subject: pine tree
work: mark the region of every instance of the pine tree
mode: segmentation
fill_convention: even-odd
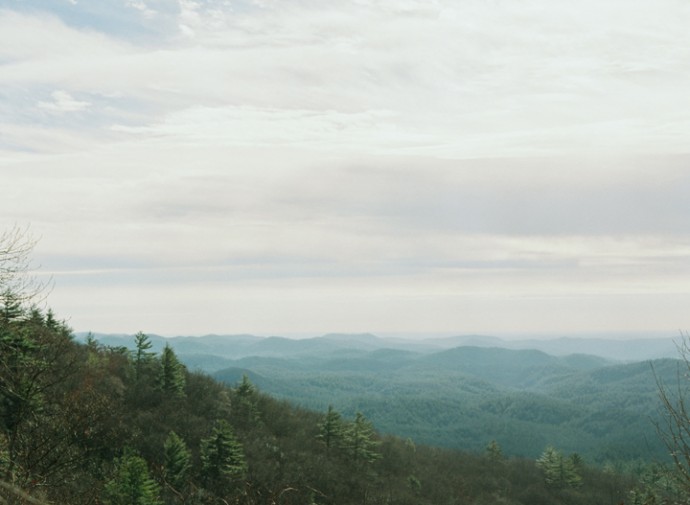
[[[231,426],[224,420],[217,420],[213,429],[211,435],[201,441],[201,460],[202,466],[201,471],[204,478],[211,482],[229,478],[236,478],[242,476],[246,470],[246,463],[242,446],[236,438]]]
[[[546,484],[550,487],[560,488],[563,487],[576,487],[580,485],[582,479],[579,474],[573,459],[565,457],[554,448],[549,446],[544,451],[536,463],[543,470]]]
[[[23,308],[22,310],[21,298],[11,291],[7,289],[0,297],[0,317],[2,321],[8,323],[16,320],[25,314]]]
[[[162,352],[161,359],[161,366],[158,384],[161,390],[174,396],[180,397],[184,395],[184,390],[186,382],[185,371],[184,365],[179,361],[172,348],[167,343]]]
[[[178,436],[174,431],[171,431],[164,443],[164,474],[166,482],[179,492],[185,485],[188,472],[191,466],[191,454],[183,439]]]
[[[336,447],[342,442],[344,430],[341,415],[334,409],[332,405],[329,405],[328,410],[323,421],[319,426],[319,433],[316,438],[325,444],[327,451],[330,451],[331,448]]]
[[[358,464],[371,463],[382,456],[375,450],[379,444],[375,437],[374,429],[372,425],[361,412],[357,412],[354,421],[345,428],[344,435],[344,445],[347,455],[353,463]]]
[[[114,474],[111,480],[105,484],[103,500],[108,505],[162,505],[159,496],[159,488],[155,481],[151,478],[145,460],[133,453],[127,452],[117,460]]]
[[[135,373],[136,381],[138,382],[142,379],[143,371],[147,364],[150,364],[156,353],[149,351],[153,345],[147,335],[140,331],[135,336],[135,342],[136,350],[134,358],[135,360]]]
[[[502,450],[500,446],[496,440],[492,440],[486,447],[486,454],[489,460],[493,464],[497,464],[503,460],[503,455]]]
[[[240,427],[245,429],[250,427],[258,421],[260,417],[257,402],[257,398],[256,389],[245,373],[241,382],[236,389],[234,408],[234,418]]]

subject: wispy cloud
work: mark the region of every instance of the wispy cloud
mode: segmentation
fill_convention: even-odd
[[[248,331],[415,330],[554,329],[682,327],[688,275],[688,143],[690,139],[690,5],[679,0],[586,1],[570,6],[535,0],[525,2],[367,1],[186,1],[110,0],[102,2],[66,2],[31,8],[21,3],[0,9],[0,171],[8,182],[0,208],[5,223],[30,222],[42,237],[37,254],[59,283],[51,298],[79,329],[114,330],[125,317],[158,332]],[[83,292],[98,289],[99,301]]]
[[[68,93],[61,90],[57,90],[50,94],[52,99],[51,101],[40,101],[37,103],[37,107],[44,110],[58,114],[76,112],[82,111],[88,108],[91,104],[86,101],[81,101],[77,100]]]

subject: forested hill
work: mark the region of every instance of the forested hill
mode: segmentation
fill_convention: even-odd
[[[395,350],[355,351],[327,357],[273,358],[255,357],[236,360],[231,367],[215,373],[218,379],[231,383],[246,373],[264,390],[303,406],[322,410],[330,403],[348,415],[361,410],[384,432],[412,438],[418,442],[468,450],[479,450],[490,439],[496,439],[509,455],[537,457],[546,445],[554,444],[600,463],[641,459],[667,459],[667,449],[658,437],[654,422],[661,409],[655,374],[668,385],[676,382],[680,361],[670,359],[627,364],[613,364],[597,357],[578,355],[556,357],[537,351],[461,347],[432,354],[420,354]]]
[[[631,474],[593,468],[581,456],[546,446],[537,461],[505,457],[499,444],[488,440],[480,452],[461,452],[428,447],[404,439],[377,434],[366,414],[342,415],[336,408],[314,413],[263,394],[246,378],[227,386],[200,372],[189,372],[170,346],[154,353],[147,335],[136,335],[134,349],[100,344],[94,338],[77,344],[65,324],[44,313],[5,303],[0,313],[0,503],[142,505],[173,504],[321,505],[378,504],[430,504],[582,505],[619,503],[625,500],[670,497],[680,502],[680,492],[660,485],[669,482],[662,468],[640,466]]]
[[[552,355],[536,349],[513,349],[473,345],[440,349],[430,343],[384,339],[368,334],[356,335],[328,335],[314,339],[294,340],[278,337],[262,338],[254,336],[151,338],[158,348],[170,343],[189,369],[211,371],[217,379],[233,385],[245,374],[264,391],[303,407],[321,411],[332,405],[349,417],[361,410],[383,432],[442,447],[479,451],[488,440],[496,439],[508,455],[535,458],[551,443],[601,464],[642,459],[666,460],[668,451],[658,436],[655,424],[661,406],[652,364],[660,378],[670,384],[677,379],[679,361],[670,359],[625,363],[587,354]],[[639,341],[629,343],[633,353],[657,354],[668,342]],[[478,344],[501,343],[497,338],[470,336],[442,340],[445,344],[467,343]],[[98,336],[99,341],[133,346],[133,336]],[[615,349],[622,342],[598,340],[599,348]],[[562,351],[571,348],[569,339],[563,341]],[[556,342],[542,342],[543,346],[557,347]]]

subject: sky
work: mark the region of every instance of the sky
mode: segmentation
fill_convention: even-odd
[[[37,241],[33,254],[37,277],[53,281],[47,304],[76,331],[201,335],[205,334],[316,335],[332,332],[371,332],[379,334],[570,334],[580,332],[644,332],[674,336],[690,324],[690,4],[685,0],[480,0],[227,0],[0,0],[0,230],[24,226]]]

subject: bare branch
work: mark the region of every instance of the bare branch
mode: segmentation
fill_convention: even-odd
[[[47,295],[51,281],[43,282],[30,273],[35,269],[32,264],[31,259],[32,253],[37,242],[30,234],[28,228],[21,228],[16,226],[11,229],[0,233],[0,293],[4,296],[11,295],[12,299],[26,305],[35,305],[43,301]]]
[[[688,403],[688,397],[690,390],[690,344],[688,334],[681,332],[681,341],[677,346],[681,359],[676,375],[675,385],[672,389],[664,383],[652,366],[659,394],[664,421],[657,423],[657,431],[667,447],[678,472],[679,478],[685,488],[690,491],[690,407]]]

